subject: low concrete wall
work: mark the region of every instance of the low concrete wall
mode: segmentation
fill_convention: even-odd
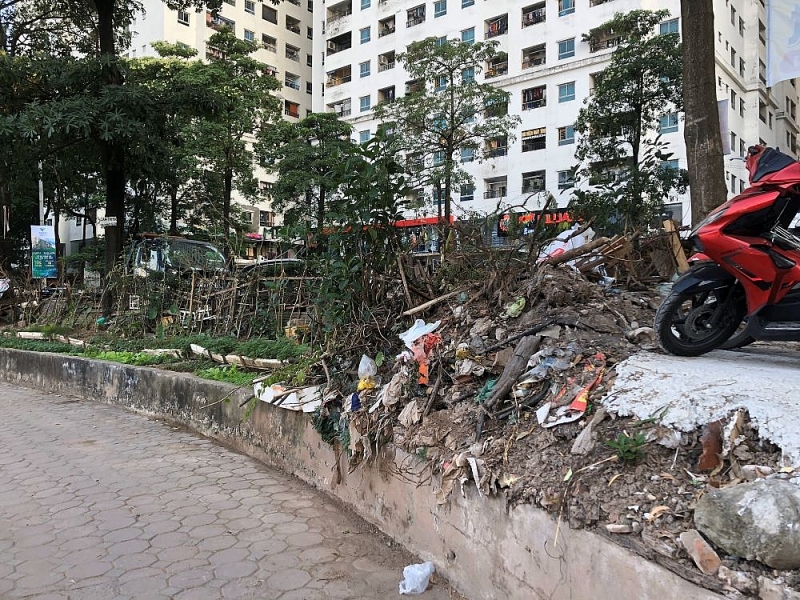
[[[397,450],[387,450],[370,465],[361,465],[349,474],[345,460],[340,466],[333,448],[321,440],[305,415],[258,403],[247,421],[238,405],[250,392],[229,385],[173,373],[75,357],[0,349],[0,379],[45,391],[97,400],[168,418],[238,448],[259,459],[291,473],[341,499],[357,513],[422,558],[433,561],[439,571],[472,600],[487,599],[530,600],[534,599],[661,600],[668,598],[717,599],[721,597],[697,586],[591,532],[571,530],[563,523],[556,547],[553,543],[557,524],[551,515],[530,505],[508,508],[503,498],[480,497],[473,486],[468,486],[465,497],[454,491],[449,504],[438,506],[429,484],[418,485],[412,480],[422,478],[420,461]],[[391,474],[401,468],[412,482]],[[218,402],[230,394],[230,402]]]

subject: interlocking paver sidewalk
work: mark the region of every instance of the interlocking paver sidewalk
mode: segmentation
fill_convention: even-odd
[[[402,568],[413,558],[315,489],[204,438],[113,406],[50,395],[0,383],[0,598],[23,598],[87,600],[176,598],[183,599],[257,598],[282,600],[307,599],[371,599],[397,597]],[[435,600],[454,597],[439,584],[423,596]]]

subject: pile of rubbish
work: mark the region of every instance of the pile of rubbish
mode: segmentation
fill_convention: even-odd
[[[649,254],[629,238],[596,241],[574,229],[544,252],[533,269],[516,280],[501,303],[474,283],[424,303],[423,310],[411,309],[404,329],[382,333],[383,344],[339,369],[357,376],[335,391],[321,384],[313,402],[313,423],[325,440],[340,446],[352,469],[379,456],[384,447],[400,448],[410,460],[425,462],[437,503],[444,504],[473,484],[482,495],[504,494],[510,504],[527,503],[543,507],[572,528],[590,528],[612,536],[631,549],[708,588],[737,597],[774,586],[799,582],[754,561],[783,552],[782,548],[741,553],[741,547],[711,530],[724,529],[711,517],[695,523],[695,508],[710,490],[744,487],[767,477],[793,478],[792,469],[781,471],[779,449],[759,437],[747,414],[739,415],[735,457],[747,456],[747,467],[734,469],[723,453],[710,450],[707,431],[685,433],[662,426],[658,413],[646,418],[623,418],[603,406],[604,399],[613,389],[617,365],[639,350],[657,350],[651,323],[679,260],[669,241],[654,246]],[[649,264],[647,278],[623,268],[635,246],[640,254],[636,265]],[[659,255],[666,253],[671,265],[664,278],[656,275]],[[718,556],[704,539],[737,551],[736,556]],[[781,560],[763,563],[782,570],[789,564]],[[587,273],[580,266],[595,264]]]

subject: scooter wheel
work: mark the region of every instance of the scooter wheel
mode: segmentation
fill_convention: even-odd
[[[704,354],[719,347],[731,337],[738,327],[746,313],[746,306],[743,297],[735,297],[725,306],[720,305],[730,293],[729,287],[720,289],[698,292],[673,293],[668,296],[657,311],[654,327],[661,347],[669,353],[681,356],[696,356]]]

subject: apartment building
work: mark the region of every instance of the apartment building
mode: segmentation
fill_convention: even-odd
[[[570,167],[574,165],[575,137],[574,125],[580,109],[591,94],[594,77],[605,67],[618,40],[611,34],[590,45],[582,35],[621,12],[637,9],[668,9],[672,15],[659,24],[659,32],[680,32],[680,1],[674,0],[330,0],[314,0],[314,81],[322,84],[315,86],[314,111],[334,112],[351,123],[360,141],[368,140],[378,125],[371,112],[376,103],[391,101],[404,94],[409,78],[395,58],[409,43],[432,36],[467,41],[496,40],[508,59],[484,65],[480,78],[510,93],[509,112],[522,117],[511,141],[498,140],[489,160],[464,164],[474,179],[474,184],[453,193],[454,211],[489,212],[509,205],[530,210],[540,209],[549,191],[563,208],[567,203],[574,183]],[[765,8],[762,0],[715,0],[717,82],[725,140],[731,147],[725,162],[729,193],[738,193],[748,182],[742,160],[746,147],[761,141],[796,155],[798,93],[793,81],[766,88]],[[663,116],[660,131],[674,157],[671,166],[687,167],[682,116],[675,112]],[[675,218],[690,223],[689,195],[667,207]],[[436,215],[436,207],[428,207],[428,215]]]
[[[271,66],[282,87],[277,93],[282,98],[284,118],[293,121],[301,120],[311,112],[313,87],[312,78],[313,55],[312,50],[314,4],[312,0],[284,0],[278,6],[267,0],[225,0],[216,17],[207,11],[200,12],[171,10],[163,0],[144,0],[144,10],[132,24],[133,39],[128,55],[132,57],[155,56],[151,43],[160,40],[187,45],[198,50],[200,58],[206,56],[208,39],[222,26],[230,27],[238,37],[255,43],[259,47],[253,57]],[[262,235],[281,223],[280,215],[276,215],[267,203],[257,206],[249,205],[240,198],[235,202],[243,209],[245,221],[249,216],[251,232]],[[258,168],[257,175],[263,187],[268,188],[272,177]]]

